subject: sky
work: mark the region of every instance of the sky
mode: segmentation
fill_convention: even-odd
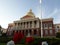
[[[42,18],[53,18],[54,20],[53,19],[54,24],[60,23],[60,0],[42,0],[42,1],[41,5],[39,0],[0,0],[0,24],[3,28],[7,28],[9,23],[14,23],[12,22],[16,20],[20,20],[20,18],[26,15],[26,13],[30,10],[28,9],[32,9],[33,13],[34,11],[35,16],[41,18],[41,12],[40,14],[41,8],[42,6]]]

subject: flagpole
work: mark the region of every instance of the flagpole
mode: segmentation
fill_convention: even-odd
[[[40,9],[41,15],[41,38],[43,38],[43,34],[42,25],[42,1],[40,0],[40,5],[41,11]]]

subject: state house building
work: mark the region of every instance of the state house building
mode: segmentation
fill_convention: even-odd
[[[10,31],[12,33],[16,32],[20,32],[24,34],[26,36],[28,33],[32,36],[41,36],[41,19],[40,19],[36,17],[35,16],[31,9],[30,9],[25,16],[24,16],[18,20],[14,21],[13,23],[8,25],[8,31]],[[53,22],[53,18],[49,18],[45,19],[42,19],[42,25],[43,35],[44,37],[49,36],[55,36],[55,31]]]

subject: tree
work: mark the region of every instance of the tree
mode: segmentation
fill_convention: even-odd
[[[2,27],[0,25],[0,37],[2,34],[2,30],[1,32]]]
[[[1,32],[1,28],[2,28],[0,25],[0,30]]]
[[[57,38],[60,38],[60,32],[57,32],[56,35]]]

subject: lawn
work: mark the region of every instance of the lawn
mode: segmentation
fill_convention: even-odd
[[[0,45],[6,45],[6,43],[0,43]]]

